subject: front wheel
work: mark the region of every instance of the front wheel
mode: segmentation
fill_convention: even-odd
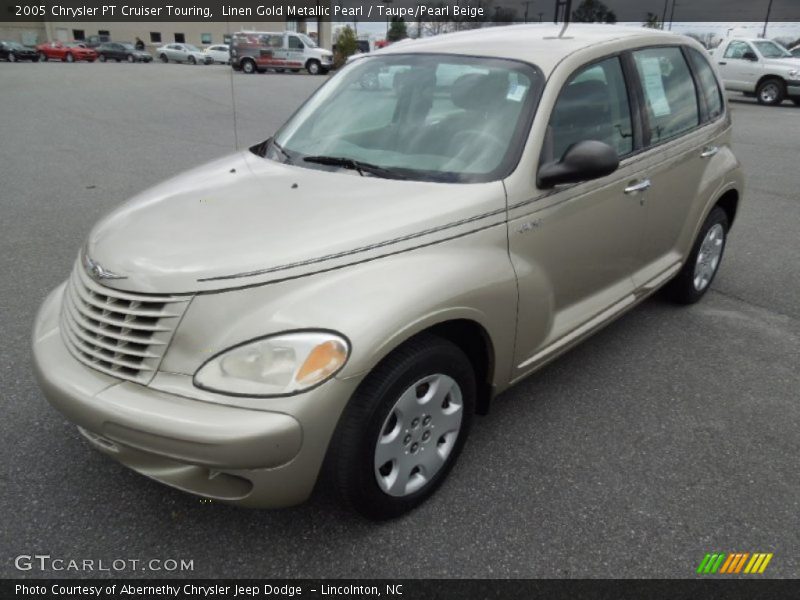
[[[246,60],[242,62],[242,71],[246,74],[251,74],[255,73],[256,68],[255,67],[255,63],[251,60]]]
[[[321,66],[319,62],[315,60],[309,60],[306,66],[308,73],[312,75],[318,75],[321,71]]]
[[[161,62],[167,64],[169,61],[168,57],[164,54],[162,53],[159,58],[160,58]]]
[[[426,335],[407,342],[388,357],[363,381],[345,409],[331,444],[328,464],[334,484],[344,502],[368,518],[379,520],[397,517],[415,508],[433,493],[443,481],[454,464],[467,438],[475,405],[476,389],[475,375],[469,360],[460,348],[441,338]]]
[[[127,58],[127,62],[132,63],[136,62],[135,61],[135,57],[131,54],[128,54],[126,60]]]
[[[8,55],[8,61],[12,63],[17,61],[17,59],[14,53],[12,52],[11,51]]]
[[[74,60],[74,56],[70,53],[67,53],[65,57],[65,61],[68,63],[73,63],[75,59]]]
[[[194,56],[189,56],[188,60],[189,64],[196,65],[197,63],[197,62]]]
[[[708,290],[719,268],[723,255],[730,225],[726,212],[717,205],[709,214],[699,232],[694,245],[684,265],[678,275],[666,287],[667,294],[675,301],[682,304],[691,304],[700,300]]]
[[[756,93],[757,99],[760,104],[768,105],[772,106],[781,104],[784,100],[786,91],[784,83],[780,80],[775,78],[765,80],[759,85]]]

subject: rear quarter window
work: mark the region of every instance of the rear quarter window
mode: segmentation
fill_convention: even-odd
[[[697,75],[698,82],[700,86],[700,93],[705,103],[707,113],[706,117],[708,121],[712,121],[723,115],[724,103],[721,90],[713,70],[706,57],[700,52],[695,49],[691,48],[687,50],[691,61]]]

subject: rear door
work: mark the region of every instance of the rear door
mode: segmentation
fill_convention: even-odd
[[[657,284],[680,269],[686,239],[692,237],[702,188],[710,183],[703,180],[706,167],[720,149],[715,143],[710,123],[719,123],[724,105],[714,74],[705,58],[693,49],[676,46],[664,46],[633,51],[632,55],[644,99],[645,143],[646,149],[641,156],[642,164],[647,166],[647,179],[651,185],[643,199],[646,210],[645,235],[641,249],[642,267],[633,277],[637,287]]]

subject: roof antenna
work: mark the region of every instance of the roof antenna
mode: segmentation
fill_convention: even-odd
[[[554,24],[558,24],[559,16],[563,9],[563,15],[562,19],[563,23],[563,27],[557,37],[562,39],[569,25],[571,17],[571,10],[572,0],[555,0]]]

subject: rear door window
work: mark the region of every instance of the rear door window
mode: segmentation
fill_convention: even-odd
[[[646,112],[650,126],[651,144],[656,144],[670,139],[694,128],[700,124],[700,116],[697,93],[689,67],[679,47],[658,47],[634,51],[633,56],[644,93]]]

